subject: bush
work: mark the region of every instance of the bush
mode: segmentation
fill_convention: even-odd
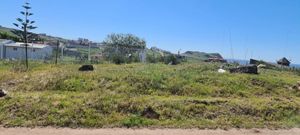
[[[115,54],[112,58],[113,63],[117,64],[121,64],[125,63],[125,59],[122,55],[118,54]]]
[[[152,124],[149,120],[142,118],[138,116],[132,116],[128,118],[124,120],[123,119],[122,125],[128,128],[133,127],[135,127],[148,126]]]
[[[131,54],[131,55],[127,57],[122,57],[124,58],[126,63],[140,62],[140,60],[138,54],[139,53],[133,53],[135,54]]]
[[[157,63],[159,60],[158,61],[154,55],[149,55],[148,53],[146,60],[147,58],[147,62],[150,63]]]
[[[93,85],[91,82],[84,79],[78,78],[72,78],[68,79],[63,79],[59,81],[56,85],[56,89],[58,90],[65,91],[88,91],[92,90],[94,86]]]
[[[295,71],[298,76],[300,76],[300,69],[296,69]]]
[[[165,64],[169,64],[174,65],[180,64],[180,60],[174,55],[170,55],[166,57],[165,60]]]

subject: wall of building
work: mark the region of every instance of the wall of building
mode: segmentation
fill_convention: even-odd
[[[5,54],[4,58],[9,59],[23,59],[25,55],[25,51],[24,48],[16,47],[8,47],[6,45],[5,50]],[[17,49],[15,50],[14,48],[15,48]]]
[[[33,48],[29,47],[28,50],[28,58],[34,60],[39,60],[37,59],[43,60],[52,55],[52,49],[51,47],[39,48]],[[5,49],[5,56],[3,56],[7,59],[25,59],[25,47],[16,47],[6,46]]]
[[[3,44],[0,43],[0,59],[3,59],[4,55],[3,54],[4,50],[3,49]]]

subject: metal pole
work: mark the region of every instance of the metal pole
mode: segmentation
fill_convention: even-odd
[[[89,42],[89,48],[88,57],[88,61],[91,62],[91,55],[90,52],[91,54],[91,49],[90,51],[91,47]]]
[[[64,56],[62,55],[64,55],[63,52],[64,47],[62,45],[61,50],[61,59],[62,61]]]
[[[58,61],[58,57],[59,47],[59,43],[61,42],[57,41],[57,45],[56,54],[56,59],[55,63],[56,65]]]

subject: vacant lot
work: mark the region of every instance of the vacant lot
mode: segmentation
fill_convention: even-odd
[[[158,64],[137,64],[119,65],[105,64],[95,65],[96,70],[92,72],[78,72],[79,65],[57,65],[33,63],[30,72],[17,72],[18,68],[11,63],[1,62],[0,73],[0,88],[4,88],[9,92],[9,96],[0,99],[0,125],[8,127],[34,127],[38,126],[69,127],[75,128],[79,127],[98,128],[123,127],[153,127],[176,128],[270,128],[287,128],[300,127],[300,90],[291,87],[296,85],[300,78],[299,74],[287,71],[261,70],[259,75],[236,74],[220,74],[216,72],[220,65],[203,63],[177,65],[173,66]],[[151,119],[142,116],[143,112],[147,107],[159,114],[159,118]]]

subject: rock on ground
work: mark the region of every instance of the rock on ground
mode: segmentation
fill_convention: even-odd
[[[161,115],[156,112],[150,107],[149,107],[147,108],[142,112],[142,116],[150,119],[159,119],[160,116]]]
[[[93,65],[82,65],[79,69],[79,71],[94,71],[94,69]]]
[[[7,93],[5,90],[1,89],[0,90],[0,98],[3,97],[4,97],[8,94]]]
[[[258,74],[258,69],[256,65],[248,65],[246,66],[240,66],[236,68],[232,68],[230,69],[230,73],[243,73],[254,74]]]

